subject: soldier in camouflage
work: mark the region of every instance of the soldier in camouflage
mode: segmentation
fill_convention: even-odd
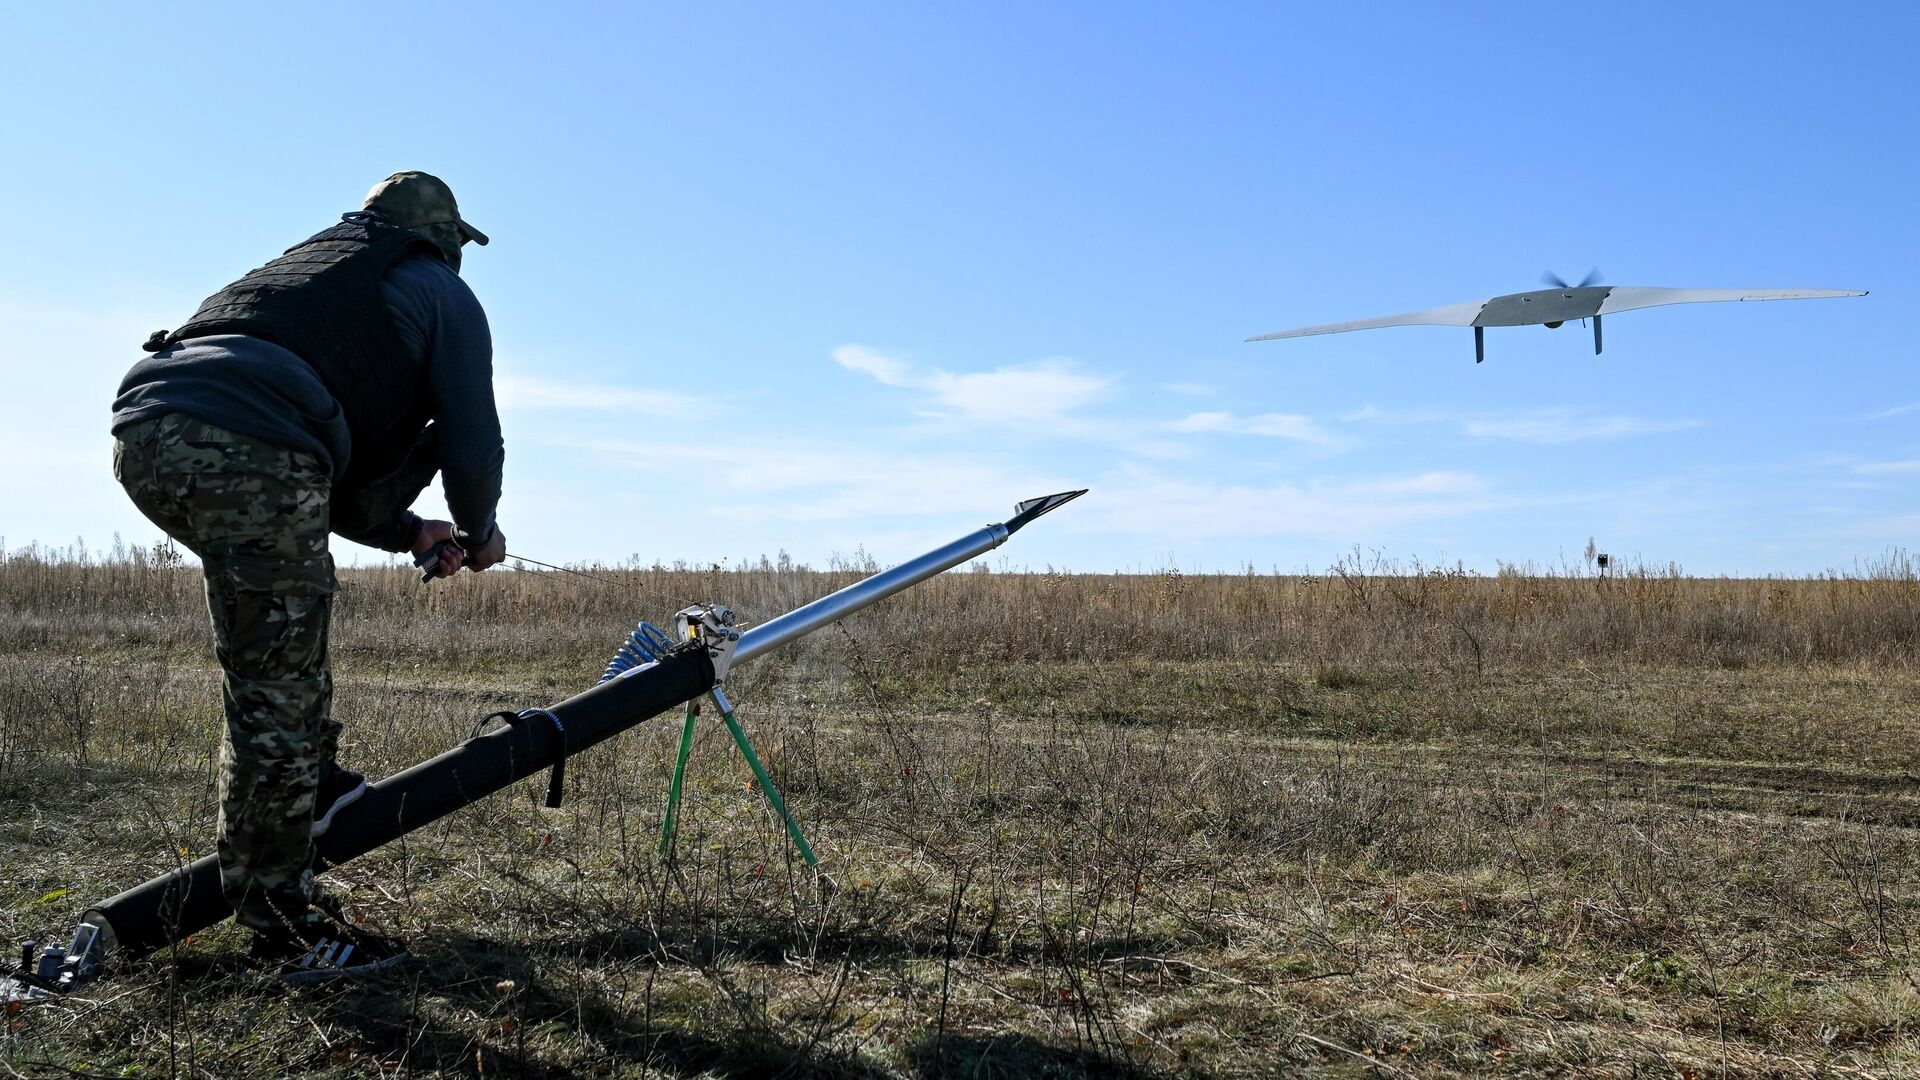
[[[223,672],[228,737],[222,753],[219,852],[224,890],[245,924],[273,929],[283,916],[304,919],[314,888],[310,863],[310,830],[321,763],[333,760],[340,730],[329,710],[331,687],[326,648],[334,575],[328,548],[329,471],[317,457],[249,438],[179,412],[140,422],[121,432],[115,460],[115,474],[141,511],[203,559],[216,654]]]
[[[494,521],[504,455],[491,388],[491,346],[483,311],[457,274],[462,244],[487,238],[461,220],[450,189],[425,173],[398,173],[374,188],[362,209],[209,298],[188,324],[148,340],[149,357],[129,371],[114,405],[115,473],[138,509],[203,562],[226,718],[220,777],[219,852],[223,891],[241,923],[255,930],[253,955],[309,977],[377,969],[405,956],[400,944],[347,922],[313,880],[313,839],[366,787],[362,777],[335,764],[342,726],[333,718],[327,644],[334,579],[330,531],[383,549],[421,554],[442,546],[440,573],[485,569],[505,557],[505,540]],[[454,521],[423,520],[407,509],[438,471]]]

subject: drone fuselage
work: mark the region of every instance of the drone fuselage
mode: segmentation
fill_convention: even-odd
[[[1537,290],[1500,296],[1488,300],[1471,325],[1479,327],[1496,326],[1514,326],[1561,322],[1590,318],[1596,315],[1612,288],[1608,285]]]

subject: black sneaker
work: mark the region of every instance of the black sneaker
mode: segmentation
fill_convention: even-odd
[[[300,984],[369,975],[401,965],[410,955],[403,942],[367,929],[324,920],[295,929],[254,932],[248,959],[258,967],[275,969],[280,982]]]
[[[321,766],[315,805],[311,836],[318,837],[327,831],[339,811],[356,800],[367,791],[368,785],[364,775],[345,769],[330,761]]]

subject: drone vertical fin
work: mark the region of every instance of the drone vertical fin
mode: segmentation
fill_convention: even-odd
[[[1476,364],[1483,362],[1485,357],[1484,338],[1484,327],[1474,326],[1474,330],[1476,353]]]
[[[1602,335],[1601,316],[1596,314],[1593,318],[1594,336],[1594,352],[1596,356],[1601,354],[1602,350]]]

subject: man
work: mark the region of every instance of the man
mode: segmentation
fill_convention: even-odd
[[[439,555],[437,571],[483,570],[505,558],[505,540],[494,519],[505,455],[491,386],[491,341],[484,311],[458,274],[463,244],[488,238],[461,219],[452,191],[430,174],[401,171],[374,186],[362,208],[208,298],[185,326],[152,335],[114,400],[115,473],[141,512],[202,559],[228,725],[222,755],[218,853],[224,895],[254,934],[251,953],[258,963],[285,963],[306,976],[377,969],[406,955],[399,943],[353,926],[313,881],[313,838],[366,789],[363,777],[334,765],[340,727],[331,717],[327,634],[335,582],[328,532],[390,551]],[[406,508],[439,470],[453,522],[421,519]]]

